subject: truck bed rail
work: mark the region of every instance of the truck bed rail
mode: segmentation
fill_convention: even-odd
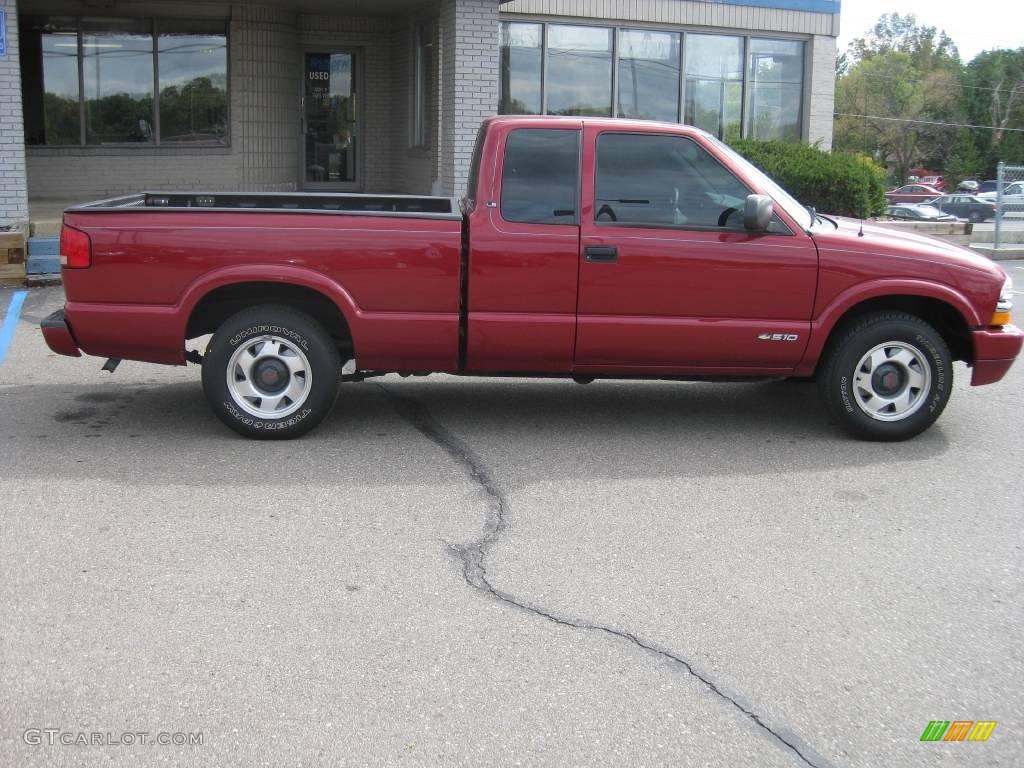
[[[112,212],[168,210],[181,211],[246,211],[266,213],[288,212],[341,214],[367,216],[389,216],[452,219],[462,219],[457,198],[425,196],[330,193],[221,192],[209,193],[183,192],[144,192],[136,194],[86,203],[69,207],[66,212]]]

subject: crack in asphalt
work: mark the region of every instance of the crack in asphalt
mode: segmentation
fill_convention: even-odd
[[[385,393],[401,418],[440,448],[464,470],[487,497],[488,503],[482,535],[467,544],[446,544],[461,560],[463,578],[467,585],[507,604],[566,627],[603,633],[629,642],[683,668],[687,674],[700,682],[715,695],[732,706],[787,749],[792,751],[803,763],[812,768],[827,768],[827,763],[819,756],[813,762],[795,743],[766,722],[755,712],[721,689],[707,674],[697,670],[691,662],[628,631],[572,618],[566,618],[527,602],[491,585],[486,568],[486,555],[508,527],[509,502],[484,462],[465,442],[451,433],[435,419],[426,406],[414,399],[397,394],[378,382],[373,383]]]

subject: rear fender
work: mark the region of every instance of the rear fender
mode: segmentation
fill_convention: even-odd
[[[323,274],[307,268],[289,265],[238,265],[215,270],[203,275],[189,285],[178,302],[177,319],[180,331],[179,336],[184,338],[189,317],[202,299],[216,289],[240,283],[259,282],[301,286],[321,293],[335,304],[346,320],[355,342],[358,335],[362,313],[349,293],[340,284]]]

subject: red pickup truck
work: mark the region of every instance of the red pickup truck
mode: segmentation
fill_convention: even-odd
[[[587,118],[497,117],[485,121],[479,132],[465,198],[285,193],[149,193],[70,208],[65,212],[60,244],[67,304],[41,324],[47,343],[55,352],[173,364],[201,361],[203,389],[217,417],[242,435],[263,438],[298,437],[326,418],[337,396],[339,381],[393,372],[568,377],[585,384],[597,377],[659,378],[816,377],[833,418],[859,438],[899,441],[914,436],[935,422],[950,397],[954,360],[972,365],[972,385],[1001,380],[1021,349],[1024,334],[1010,323],[1012,288],[1004,271],[986,258],[938,240],[813,213],[721,141],[683,125]],[[213,334],[203,354],[186,351],[185,341]]]

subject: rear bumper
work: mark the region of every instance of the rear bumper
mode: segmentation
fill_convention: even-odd
[[[45,340],[50,349],[57,354],[75,357],[82,355],[67,323],[64,308],[54,312],[43,320],[40,325]]]
[[[971,381],[972,387],[993,383],[1002,379],[1013,364],[1024,345],[1024,331],[1011,324],[998,329],[981,329],[972,332],[975,356]]]

